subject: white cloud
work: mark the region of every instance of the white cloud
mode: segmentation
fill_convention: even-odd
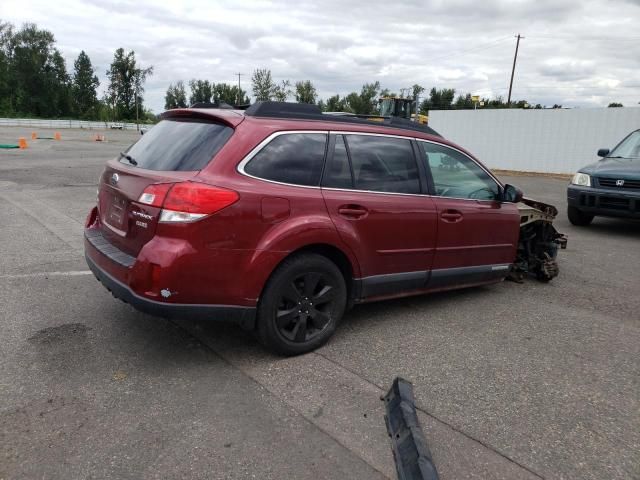
[[[145,103],[161,112],[168,83],[202,77],[215,82],[237,82],[236,73],[241,71],[243,88],[250,91],[250,75],[256,67],[270,68],[275,79],[312,80],[321,97],[358,91],[363,83],[378,80],[393,92],[417,83],[427,88],[454,88],[460,93],[470,92],[490,96],[506,96],[515,43],[514,34],[521,33],[525,38],[521,41],[513,93],[514,99],[526,99],[531,103],[595,106],[618,100],[628,106],[640,101],[637,73],[640,68],[640,37],[636,27],[640,14],[640,3],[636,0],[484,0],[408,0],[391,5],[380,0],[272,1],[259,0],[202,2],[191,0],[163,4],[149,0],[59,1],[54,8],[45,0],[3,0],[0,6],[0,19],[19,25],[29,20],[53,32],[70,67],[80,50],[85,50],[92,59],[102,82],[116,47],[135,50],[141,66],[154,65],[154,75],[147,81]]]

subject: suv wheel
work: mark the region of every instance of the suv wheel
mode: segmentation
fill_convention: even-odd
[[[258,316],[257,331],[260,341],[271,350],[284,355],[294,355],[308,352],[324,344],[333,333],[345,310],[347,295],[345,280],[341,272],[335,264],[325,257],[317,254],[302,254],[286,260],[278,267],[269,280],[262,295],[258,308]]]
[[[584,212],[573,206],[569,206],[567,212],[569,220],[573,225],[580,226],[585,226],[589,225],[592,221],[595,216]]]

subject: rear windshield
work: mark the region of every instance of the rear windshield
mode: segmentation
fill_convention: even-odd
[[[132,164],[140,168],[161,171],[195,171],[203,169],[226,142],[233,133],[233,129],[227,126],[198,119],[167,119],[161,121],[147,132],[134,144],[130,147],[120,159],[122,163]]]

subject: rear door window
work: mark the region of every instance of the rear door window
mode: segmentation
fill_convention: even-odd
[[[410,140],[401,138],[364,135],[345,135],[346,140],[351,160],[355,189],[382,192],[404,193],[421,194],[418,169]]]
[[[121,157],[120,162],[134,165],[140,168],[159,171],[198,171],[205,167],[233,134],[233,128],[217,123],[196,119],[181,119],[165,119],[153,127],[125,152],[127,157]]]
[[[324,161],[327,138],[327,133],[286,133],[276,137],[264,147],[245,165],[244,170],[249,175],[267,180],[290,184],[306,186],[319,186]]]

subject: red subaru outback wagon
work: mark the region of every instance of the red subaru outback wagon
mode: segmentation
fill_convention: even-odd
[[[322,114],[315,106],[262,101],[244,111],[219,109],[178,109],[164,113],[160,122],[117,158],[108,162],[101,176],[97,204],[88,215],[84,231],[86,259],[95,276],[114,295],[142,311],[161,316],[236,321],[245,328],[254,329],[264,345],[281,354],[300,354],[320,346],[333,334],[346,309],[357,303],[489,283],[504,280],[516,255],[520,218],[516,204],[523,194],[513,186],[503,185],[473,156],[422,125],[394,119],[381,122]]]

